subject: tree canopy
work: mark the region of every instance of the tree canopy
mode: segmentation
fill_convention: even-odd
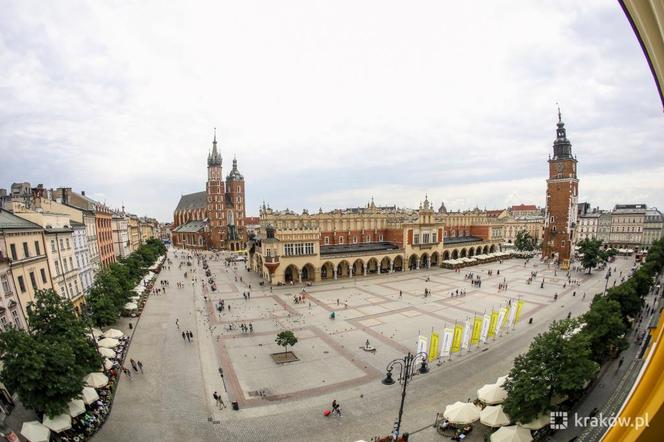
[[[287,351],[287,346],[294,346],[298,341],[297,337],[295,336],[293,332],[289,330],[290,331],[283,331],[278,334],[275,339],[275,342],[279,345],[284,347],[284,353],[288,352]]]
[[[586,238],[578,243],[580,253],[583,253],[582,266],[590,273],[592,269],[607,259],[607,254],[601,250],[602,241],[600,240],[590,238]]]
[[[530,233],[524,230],[522,230],[517,233],[514,244],[515,244],[515,248],[519,251],[530,251],[534,250],[536,246],[536,242],[534,238],[530,234]]]

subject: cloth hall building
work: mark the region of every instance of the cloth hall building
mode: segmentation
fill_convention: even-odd
[[[207,160],[207,168],[208,172],[206,190],[181,196],[180,200],[174,212],[174,222],[172,228],[172,238],[174,246],[205,250],[210,249],[217,250],[241,250],[245,248],[246,240],[245,182],[237,167],[237,160],[233,158],[232,167],[224,182],[222,172],[222,157],[218,147],[215,130],[212,149]]]
[[[325,212],[297,214],[289,210],[275,211],[264,204],[260,211],[260,229],[248,243],[249,266],[272,284],[285,284],[367,276],[373,274],[399,272],[441,266],[443,261],[496,252],[503,241],[503,211],[482,211],[478,209],[462,212],[447,212],[443,204],[436,212],[426,197],[417,210],[389,207],[377,207],[372,201],[365,207]]]

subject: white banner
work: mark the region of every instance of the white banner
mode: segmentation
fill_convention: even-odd
[[[424,353],[428,353],[428,342],[427,337],[423,336],[420,335],[418,339],[417,353],[424,352]]]
[[[466,319],[464,325],[464,329],[462,339],[462,343],[461,345],[462,349],[468,349],[469,347],[471,331],[471,324],[469,320],[470,319]]]
[[[446,357],[446,356],[450,356],[450,352],[453,338],[453,329],[447,328],[443,330],[442,342],[442,346],[441,356]]]
[[[513,328],[515,324],[514,325],[516,315],[517,307],[517,302],[516,300],[512,300],[508,318],[508,324],[507,329]]]
[[[495,335],[499,335],[500,332],[507,313],[507,309],[503,307],[504,308],[500,308],[499,313],[498,319],[496,327]]]
[[[482,343],[485,343],[487,339],[490,322],[490,315],[488,314],[484,314],[483,319],[482,328],[481,332],[480,339]]]

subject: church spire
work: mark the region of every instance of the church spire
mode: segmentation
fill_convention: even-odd
[[[559,159],[572,159],[571,143],[566,137],[566,130],[563,123],[560,108],[558,105],[558,120],[556,132],[556,139],[553,144],[554,155],[553,158],[554,160]]]
[[[221,166],[222,164],[222,159],[220,154],[217,148],[216,129],[216,126],[214,129],[213,145],[211,154],[209,154],[208,159],[208,166]]]

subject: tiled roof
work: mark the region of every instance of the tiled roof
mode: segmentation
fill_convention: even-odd
[[[179,226],[173,231],[180,233],[195,233],[203,231],[207,225],[207,220],[193,220],[195,221],[190,221],[185,224]]]
[[[177,207],[175,211],[194,209],[199,209],[207,207],[207,195],[206,191],[203,191],[185,195],[182,195]]]
[[[0,209],[0,229],[37,229],[42,230],[42,227],[29,221],[17,216],[10,212],[2,209]]]
[[[532,205],[521,204],[519,205],[513,205],[511,209],[513,211],[534,211],[538,210],[536,206]]]

